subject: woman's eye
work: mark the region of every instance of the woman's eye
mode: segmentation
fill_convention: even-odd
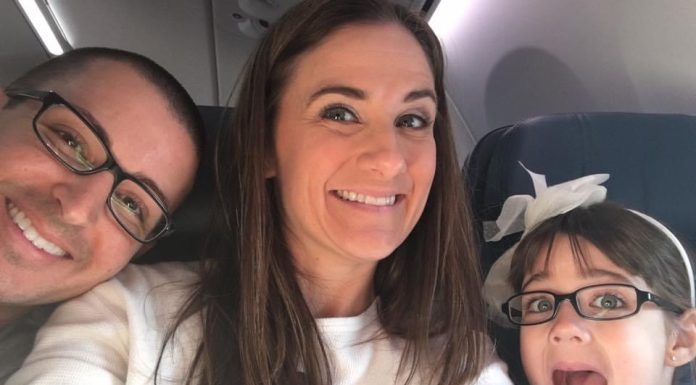
[[[417,115],[409,114],[410,115],[405,115],[398,118],[395,123],[395,127],[409,128],[413,128],[417,129],[426,127],[430,123],[426,119]]]
[[[606,295],[597,296],[593,301],[591,305],[598,308],[603,309],[609,310],[618,308],[623,307],[624,304],[622,300],[616,296],[611,294],[604,294]]]
[[[345,122],[357,122],[358,120],[356,115],[346,107],[335,106],[325,109],[322,113],[322,118],[334,121]]]

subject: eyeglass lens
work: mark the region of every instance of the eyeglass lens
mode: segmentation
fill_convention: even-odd
[[[35,126],[37,132],[41,139],[55,154],[72,168],[78,171],[90,171],[104,164],[107,160],[107,152],[103,143],[84,122],[68,108],[62,105],[54,104],[45,109],[37,120]]]
[[[577,309],[582,316],[595,319],[614,319],[624,317],[635,312],[638,305],[638,300],[636,291],[632,286],[612,285],[603,285],[583,288],[576,293],[575,298]],[[554,317],[556,301],[554,294],[541,292],[523,293],[511,299],[509,303],[509,313],[514,322],[523,324],[542,323]]]
[[[69,108],[61,104],[55,104],[47,107],[37,118],[35,122],[35,129],[40,139],[50,150],[57,157],[76,172],[86,172],[94,170],[102,166],[108,161],[109,157],[106,146],[87,123],[77,115]],[[108,201],[111,210],[118,222],[134,237],[142,241],[146,241],[162,232],[166,225],[165,214],[152,195],[141,186],[133,181],[126,179],[120,181],[113,191]]]

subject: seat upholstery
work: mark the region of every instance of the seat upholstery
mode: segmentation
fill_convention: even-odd
[[[482,236],[482,222],[496,220],[505,199],[514,194],[533,194],[534,190],[528,174],[519,166],[518,161],[534,172],[546,175],[548,184],[552,185],[589,174],[608,173],[612,176],[604,185],[608,188],[607,199],[646,213],[663,222],[683,241],[687,250],[696,244],[696,116],[669,114],[621,113],[578,113],[560,114],[537,117],[494,130],[481,139],[465,163],[464,174],[472,196],[472,205],[481,246],[482,266],[485,275],[498,257],[519,239],[520,234],[509,235],[498,242],[484,243]],[[517,332],[494,328],[493,333],[498,345],[498,352],[510,365],[511,373],[518,384],[525,383],[519,362]]]

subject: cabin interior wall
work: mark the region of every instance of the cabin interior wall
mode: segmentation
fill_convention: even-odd
[[[666,3],[647,0],[637,0],[616,2],[590,1],[571,2],[543,0],[510,1],[506,0],[441,0],[429,21],[445,46],[447,58],[447,82],[454,109],[455,124],[468,132],[457,135],[461,160],[473,147],[473,143],[491,130],[532,116],[559,112],[598,111],[661,112],[696,114],[696,72],[692,69],[696,60],[696,52],[693,48],[693,33],[696,22],[696,2],[689,0],[677,0]]]
[[[73,47],[102,46],[125,49],[146,55],[162,65],[176,76],[192,95],[198,105],[218,105],[218,90],[210,85],[217,85],[217,76],[214,60],[215,55],[212,26],[211,0],[191,1],[151,0],[146,1],[136,0],[102,1],[84,0],[47,0],[67,39]]]
[[[444,42],[448,62],[447,83],[460,160],[464,159],[477,140],[490,130],[531,116],[559,112],[596,111],[670,112],[696,114],[696,51],[693,44],[693,27],[696,23],[696,2],[689,0],[658,2],[651,0],[612,1],[500,0],[435,0],[430,23]],[[147,0],[94,1],[90,0],[46,0],[73,47],[106,46],[122,48],[142,53],[161,63],[183,82],[199,105],[225,105],[243,67],[257,40],[241,34],[238,27],[241,4],[253,0]],[[0,1],[0,84],[5,84],[48,57],[14,1]],[[416,8],[424,4],[423,0],[396,0]],[[281,4],[291,4],[298,0],[282,0]]]
[[[42,62],[48,58],[48,55],[21,12],[15,1],[0,1],[0,86],[5,86],[10,82],[18,77],[28,69]]]

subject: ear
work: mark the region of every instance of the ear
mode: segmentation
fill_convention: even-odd
[[[693,360],[696,356],[696,308],[690,308],[683,313],[676,322],[676,324],[668,339],[668,346],[666,352],[665,363],[667,366],[676,367],[683,365]]]

